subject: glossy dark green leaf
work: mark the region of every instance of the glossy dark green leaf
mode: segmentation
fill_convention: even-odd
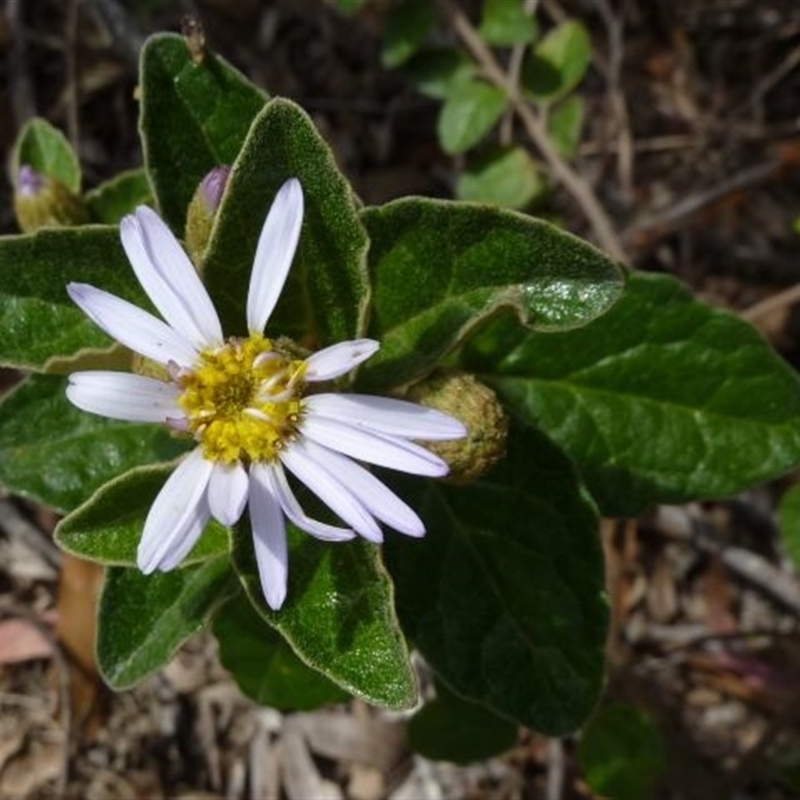
[[[482,18],[479,30],[480,35],[487,44],[500,47],[529,43],[534,41],[538,33],[538,29],[534,18],[525,12],[525,0],[484,0]]]
[[[173,34],[156,34],[147,40],[141,55],[141,114],[140,127],[143,143],[145,163],[161,213],[176,233],[184,230],[187,207],[199,183],[213,167],[234,162],[253,120],[265,103],[267,96],[222,58],[207,52],[199,64],[193,59],[183,38]]]
[[[552,102],[565,95],[578,85],[584,77],[591,62],[592,46],[590,35],[585,26],[579,21],[567,19],[560,23],[539,42],[524,63],[522,76],[524,87],[537,101]]]
[[[440,684],[437,688],[436,698],[426,704],[410,719],[408,732],[410,745],[414,751],[429,759],[449,761],[464,765],[498,755],[510,749],[516,743],[518,730],[516,725],[496,715],[481,705],[467,701],[455,695]]]
[[[592,719],[582,734],[578,751],[579,762],[586,781],[595,793],[618,800],[648,800],[653,797],[653,784],[666,767],[666,755],[664,739],[651,716],[638,707],[622,703],[616,703],[600,710]]]
[[[363,211],[363,218],[372,240],[369,253],[373,290],[370,334],[382,342],[382,350],[361,369],[364,382],[374,387],[399,385],[430,370],[479,325],[505,308],[536,329],[552,330],[584,324],[607,309],[621,295],[623,278],[620,268],[595,248],[547,223],[520,214],[483,206],[422,199],[406,199]]]
[[[430,0],[399,0],[393,7],[384,34],[381,56],[384,66],[391,68],[398,67],[406,61],[418,50],[425,40],[435,20],[435,10]]]
[[[510,430],[508,455],[488,477],[463,488],[414,479],[393,480],[400,494],[424,518],[428,532],[424,539],[414,542],[391,536],[383,548],[395,584],[397,610],[404,630],[444,683],[463,697],[482,704],[495,713],[550,735],[560,735],[578,728],[592,710],[602,686],[607,613],[597,515],[566,457],[537,432],[518,428]]]
[[[282,710],[311,710],[326,704],[345,701],[350,696],[318,672],[304,664],[275,629],[264,621],[247,598],[240,594],[227,603],[214,617],[213,632],[219,643],[219,653],[222,664],[232,675],[242,692],[260,704]]]
[[[458,154],[464,152],[480,142],[492,129],[499,120],[508,105],[508,99],[504,91],[480,79],[457,82],[449,91],[440,113],[437,125],[437,134],[442,147],[448,154]]]
[[[583,124],[585,112],[585,101],[578,95],[574,95],[565,99],[552,110],[548,117],[548,131],[552,142],[563,158],[571,159],[575,157],[580,140],[581,131]]]
[[[155,499],[175,465],[170,463],[135,468],[104,485],[83,504],[63,519],[56,528],[55,538],[60,547],[80,557],[108,565],[123,566],[135,566],[137,548],[143,531],[145,519]],[[194,563],[228,551],[228,530],[211,520],[199,541],[184,563]]]
[[[406,645],[395,616],[391,583],[380,561],[378,548],[360,540],[344,543],[321,542],[290,527],[289,578],[287,599],[279,612],[273,612],[265,604],[259,579],[248,521],[244,520],[234,530],[233,562],[249,597],[261,616],[287,640],[302,661],[320,672],[346,691],[377,705],[398,709],[412,707],[417,697],[416,679],[410,663]]]
[[[26,123],[20,132],[14,147],[12,158],[12,170],[15,182],[21,165],[29,165],[38,173],[58,181],[75,194],[81,193],[81,170],[77,155],[63,133],[46,120],[41,118],[35,118]]]
[[[116,690],[128,689],[169,662],[181,644],[205,626],[218,606],[238,591],[238,584],[231,571],[229,559],[225,556],[209,560],[200,565],[151,575],[144,575],[137,570],[120,567],[108,568],[99,606],[97,644],[98,666],[106,682]]]
[[[0,482],[15,493],[34,499],[61,511],[71,510],[89,498],[102,484],[138,465],[173,459],[185,448],[162,427],[109,420],[79,410],[68,401],[65,394],[66,378],[35,375],[29,377],[0,403]]]
[[[429,48],[421,50],[403,65],[402,71],[422,94],[435,99],[445,99],[457,84],[468,81],[475,74],[475,66],[466,54],[458,48],[449,48]]]
[[[100,185],[86,194],[85,200],[93,219],[99,222],[117,225],[122,217],[133,212],[138,205],[153,205],[154,202],[150,185],[146,172],[141,168],[120,173],[112,179]]]
[[[677,503],[699,498],[726,496],[785,472],[800,461],[800,380],[751,326],[730,314],[697,302],[679,282],[668,276],[632,274],[622,299],[605,315],[580,330],[541,336],[499,320],[470,343],[471,354],[463,362],[494,387],[512,413],[544,431],[572,456],[603,513],[610,516],[636,515],[653,503]]]
[[[467,201],[487,203],[514,209],[523,209],[542,197],[548,191],[548,184],[540,165],[525,148],[514,146],[492,148],[471,162],[459,177],[456,187],[456,193],[459,199]]]
[[[365,259],[368,239],[357,214],[357,201],[350,187],[335,165],[332,153],[305,112],[289,100],[271,100],[257,118],[230,175],[204,262],[204,275],[227,334],[246,334],[245,303],[258,237],[277,190],[289,176],[300,179],[305,196],[305,214],[300,243],[285,288],[267,329],[277,335],[291,336],[312,348],[355,337],[361,329],[367,290]]]

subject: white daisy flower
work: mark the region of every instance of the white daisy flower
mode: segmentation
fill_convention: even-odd
[[[449,469],[444,461],[412,440],[445,440],[463,437],[467,429],[451,416],[410,402],[358,394],[329,393],[317,386],[345,374],[377,352],[380,343],[369,339],[346,340],[301,359],[293,349],[262,334],[281,292],[297,247],[303,216],[303,194],[299,181],[290,178],[279,190],[259,236],[247,299],[248,338],[225,338],[215,309],[193,265],[172,233],[155,212],[144,206],[121,222],[121,242],[139,281],[164,321],[120,298],[87,284],[69,283],[68,295],[97,325],[128,348],[165,366],[170,377],[164,381],[142,375],[101,371],[72,373],[66,395],[80,409],[116,419],[164,424],[192,435],[198,444],[169,477],[149,511],[137,555],[137,565],[145,574],[173,569],[189,554],[211,517],[228,526],[235,524],[248,505],[262,589],[269,607],[278,610],[285,599],[288,567],[285,518],[315,537],[331,541],[351,540],[357,533],[372,542],[382,542],[381,522],[409,536],[423,536],[425,527],[415,512],[358,462],[364,462],[424,476],[443,476]],[[309,518],[297,500],[287,478],[287,470],[322,500],[345,524],[340,527]]]

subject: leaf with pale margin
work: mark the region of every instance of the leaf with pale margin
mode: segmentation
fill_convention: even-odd
[[[20,166],[29,165],[38,173],[57,180],[73,193],[79,194],[81,187],[81,170],[77,155],[63,133],[46,120],[41,118],[35,118],[28,121],[19,134],[13,150],[12,159],[12,171],[14,182],[17,182]]]
[[[556,330],[585,324],[608,309],[623,291],[623,270],[597,249],[550,224],[514,212],[470,204],[411,198],[364,210],[362,215],[371,239],[369,255],[373,289],[370,335],[382,342],[382,350],[363,367],[360,376],[369,387],[396,386],[426,373],[486,320],[504,310],[515,314],[526,324],[541,330]]]
[[[135,468],[106,483],[83,504],[63,519],[56,528],[55,539],[61,548],[84,559],[115,566],[136,566],[136,553],[147,515],[156,497],[176,464],[159,464]],[[228,531],[213,519],[183,564],[191,564],[227,552],[229,548]]]
[[[97,641],[98,666],[105,681],[117,691],[130,688],[170,661],[181,644],[206,625],[217,608],[240,589],[226,557],[218,557],[200,565],[146,576],[137,570],[120,567],[108,567],[99,606]]]
[[[280,186],[290,177],[298,178],[304,191],[305,213],[299,246],[283,292],[267,328],[277,335],[289,336],[313,349],[360,335],[368,289],[365,263],[368,240],[358,215],[358,202],[351,188],[337,168],[332,153],[305,112],[289,100],[277,99],[270,101],[256,120],[228,179],[225,196],[219,210],[204,261],[204,277],[227,334],[246,334],[245,303],[257,242],[268,211]]]
[[[482,704],[495,713],[554,737],[577,729],[591,711],[602,688],[607,614],[597,514],[567,458],[538,432],[518,427],[510,429],[508,455],[488,476],[464,488],[392,476],[391,481],[425,521],[429,533],[417,543],[390,537],[383,549],[395,585],[397,610],[404,631],[445,684],[464,698]]]
[[[142,169],[135,169],[120,173],[110,180],[103,183],[85,195],[85,200],[93,218],[99,222],[117,225],[124,216],[131,213],[140,205],[153,205],[152,191],[146,172]]]
[[[62,512],[71,510],[85,501],[104,483],[138,465],[174,459],[185,448],[162,427],[111,420],[81,411],[68,401],[65,393],[66,379],[58,376],[33,375],[4,397],[0,405],[0,482],[13,492],[34,499]]]
[[[256,565],[249,520],[244,519],[234,528],[233,560],[248,596],[260,615],[288,641],[301,660],[347,691],[376,705],[397,709],[412,707],[417,699],[417,686],[406,645],[395,616],[392,587],[375,546],[360,540],[334,544],[317,540],[289,525],[289,577],[287,598],[279,613],[266,607]]]
[[[317,671],[303,663],[277,631],[263,620],[246,597],[240,594],[224,605],[216,614],[213,623],[213,632],[219,644],[220,662],[231,674],[242,692],[259,704],[282,710],[312,710],[329,703],[345,702],[350,696]]]
[[[542,430],[572,457],[603,513],[609,516],[635,516],[654,503],[679,503],[695,499],[727,496],[782,474],[800,461],[800,379],[748,323],[693,299],[689,291],[672,277],[633,273],[621,300],[604,316],[579,330],[540,337],[507,320],[495,322],[470,342],[462,364],[496,389],[509,412]]]
[[[504,91],[478,78],[467,81],[456,82],[449,92],[440,113],[437,124],[437,133],[439,141],[444,151],[452,155],[462,153],[479,143],[491,130],[499,120],[508,105],[508,99]]]
[[[148,39],[142,51],[140,78],[142,96],[140,125],[145,163],[162,215],[175,232],[184,231],[187,208],[201,180],[216,166],[231,164],[238,154],[252,122],[267,100],[267,95],[222,58],[206,51],[200,64],[193,59],[183,38],[173,34],[156,34]]]

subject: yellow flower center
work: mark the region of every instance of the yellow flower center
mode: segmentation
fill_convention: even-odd
[[[184,390],[178,401],[186,412],[190,431],[201,444],[205,458],[226,463],[240,462],[269,462],[296,432],[302,409],[304,361],[295,359],[275,346],[272,341],[260,335],[253,335],[246,339],[230,339],[221,348],[202,351],[198,367],[177,379]]]

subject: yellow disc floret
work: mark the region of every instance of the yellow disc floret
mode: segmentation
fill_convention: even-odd
[[[296,432],[302,409],[303,374],[306,362],[295,359],[275,346],[272,341],[260,335],[253,335],[246,339],[230,339],[221,347],[204,351],[194,369],[179,376],[177,380],[184,390],[178,402],[187,414],[189,430],[200,443],[206,459],[227,463],[244,462],[269,462]]]

